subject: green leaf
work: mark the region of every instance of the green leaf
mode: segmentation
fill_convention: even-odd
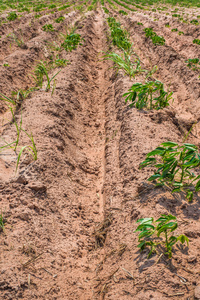
[[[200,180],[196,183],[195,190],[197,193],[200,189]]]
[[[171,147],[178,146],[178,144],[170,141],[166,142],[160,144],[163,145],[165,147]]]
[[[159,174],[154,174],[156,175],[153,175],[147,179],[149,180],[147,181],[151,181],[161,177],[161,175]]]
[[[185,241],[187,244],[188,247],[189,245],[189,239],[186,237],[188,236],[186,236],[182,234],[183,235],[181,235],[177,237],[177,242],[178,240],[183,244]]]

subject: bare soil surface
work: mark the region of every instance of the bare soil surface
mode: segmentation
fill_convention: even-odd
[[[196,197],[190,204],[186,201],[184,195],[171,194],[166,188],[155,188],[146,181],[152,170],[148,169],[139,170],[139,165],[145,158],[146,154],[154,149],[161,143],[169,140],[180,143],[194,122],[197,122],[187,141],[199,146],[200,129],[198,124],[200,119],[200,82],[197,77],[197,73],[187,68],[184,60],[191,54],[200,57],[200,47],[191,45],[188,38],[180,36],[174,39],[174,33],[165,28],[163,19],[154,24],[154,30],[166,37],[166,45],[161,47],[153,45],[145,36],[143,29],[137,22],[143,22],[145,26],[152,26],[149,16],[130,12],[128,16],[122,16],[108,7],[111,12],[130,33],[130,39],[145,68],[150,68],[154,65],[158,66],[156,77],[164,82],[165,86],[174,91],[174,102],[169,108],[159,111],[140,111],[127,105],[122,96],[132,84],[141,78],[131,81],[120,72],[116,74],[111,63],[102,59],[103,53],[112,47],[108,39],[109,31],[104,11],[98,6],[97,11],[87,12],[84,16],[77,12],[70,12],[63,23],[53,25],[60,32],[65,32],[65,26],[76,24],[77,31],[84,39],[83,45],[69,53],[62,51],[62,58],[69,60],[70,64],[62,68],[56,79],[56,87],[53,94],[42,89],[34,92],[22,103],[23,128],[33,135],[38,151],[38,159],[34,162],[29,154],[23,155],[17,173],[15,173],[18,152],[7,150],[0,153],[0,207],[7,221],[4,232],[0,232],[0,299],[68,299],[164,299],[195,299],[195,293],[200,283],[199,263],[200,259],[200,198]],[[6,35],[9,29],[5,26],[1,44],[0,91],[8,96],[14,90],[29,87],[33,82],[29,75],[39,60],[49,58],[52,50],[46,41],[52,42],[59,38],[56,32],[48,33],[41,30],[43,25],[61,15],[48,15],[44,22],[36,20],[30,31],[27,19],[20,27],[25,37],[26,49],[21,49],[15,45],[11,50]],[[177,234],[186,234],[190,241],[189,246],[175,246],[172,259],[154,255],[148,260],[146,251],[139,253],[137,246],[136,222],[139,218],[150,217],[158,218],[162,214],[170,214],[176,215],[179,225]],[[10,121],[6,105],[2,102],[0,109],[1,137],[10,143],[16,138],[15,127]],[[29,141],[27,136],[22,133],[19,146],[27,145]],[[16,121],[20,123],[21,111],[19,108],[15,114]],[[11,66],[6,69],[1,65],[6,61]],[[193,32],[188,30],[188,35],[193,36]],[[51,70],[52,75],[56,74],[57,70]],[[21,33],[16,28],[16,34]]]

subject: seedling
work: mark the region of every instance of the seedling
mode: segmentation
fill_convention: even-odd
[[[170,31],[174,32],[177,32],[178,30],[179,29],[175,28]]]
[[[25,45],[22,37],[21,39],[17,37],[13,32],[11,35],[10,33],[11,38],[14,40],[18,47],[23,48],[25,47]]]
[[[4,63],[3,66],[5,67],[9,67],[11,66],[7,63]]]
[[[139,83],[135,83],[129,90],[129,92],[124,94],[123,97],[126,97],[125,102],[130,101],[131,101],[130,107],[136,106],[135,107],[140,110],[144,108],[145,107],[148,109],[154,109],[158,110],[163,108],[169,106],[169,101],[170,99],[171,101],[173,92],[166,91],[165,92],[163,83],[157,80],[155,81],[148,81],[147,80],[145,84]]]
[[[73,32],[69,34],[68,34],[65,39],[64,43],[61,44],[61,48],[62,46],[66,51],[70,51],[71,53],[71,51],[76,49],[78,45],[82,45],[81,41],[83,41],[83,38],[81,38],[81,35]]]
[[[119,13],[123,15],[128,15],[128,13],[122,10],[119,10]]]
[[[132,63],[131,59],[131,55],[125,51],[123,51],[123,55],[119,55],[117,54],[112,52],[112,53],[107,54],[104,56],[106,60],[112,60],[114,63],[114,68],[117,69],[118,72],[120,69],[124,71],[125,75],[127,75],[131,78],[136,78],[134,77],[140,73],[145,72],[147,71],[141,68],[140,61],[139,57],[135,54],[137,53],[132,52],[130,53],[136,56],[135,60]]]
[[[137,247],[142,251],[146,248],[151,247],[147,257],[149,259],[152,253],[156,252],[157,247],[159,246],[166,249],[164,254],[169,256],[167,257],[172,259],[172,253],[173,247],[179,240],[183,245],[186,241],[188,247],[189,243],[189,239],[186,236],[182,234],[178,236],[174,236],[172,233],[178,228],[178,224],[176,220],[176,217],[170,214],[169,215],[161,214],[161,217],[154,222],[154,218],[143,218],[138,220],[137,223],[141,223],[134,232],[139,232],[138,241],[139,243]]]
[[[193,19],[193,20],[190,21],[190,23],[195,25],[199,25],[199,24],[198,20]]]
[[[116,22],[115,18],[111,17],[107,18],[109,26],[111,29],[111,34],[113,45],[118,47],[121,49],[128,51],[131,49],[131,44],[128,38],[128,33],[127,31],[122,29],[121,26],[122,25],[118,22]]]
[[[30,88],[26,90],[19,89],[19,90],[15,92],[15,91],[12,92],[12,96],[16,96],[16,100],[15,102],[19,104],[21,103],[28,97],[30,93],[36,90],[38,88],[33,87],[35,88]]]
[[[33,137],[32,132],[30,136],[25,130],[21,129],[24,133],[28,136],[32,143],[32,146],[28,145],[22,147],[18,155],[16,169],[16,173],[18,168],[19,163],[22,153],[26,150],[32,155],[34,160],[36,161],[37,159],[37,151],[35,143]]]
[[[43,31],[45,31],[49,32],[54,31],[53,25],[51,24],[46,24],[42,27]]]
[[[147,154],[146,159],[140,165],[140,169],[141,169],[147,166],[150,166],[155,168],[154,174],[148,178],[148,181],[155,181],[157,186],[167,186],[172,187],[172,193],[182,191],[186,193],[186,197],[188,201],[192,201],[194,195],[194,191],[197,192],[200,190],[200,175],[195,174],[194,171],[197,170],[200,164],[200,155],[198,152],[198,147],[192,144],[185,143],[180,146],[176,143],[170,141],[162,143],[159,147]]]
[[[33,77],[35,80],[37,85],[41,87],[42,87],[43,83],[43,77],[46,76],[47,81],[47,85],[45,91],[47,92],[51,88],[50,84],[52,80],[56,77],[61,70],[59,71],[50,79],[48,73],[48,69],[46,65],[41,60],[40,62],[36,67],[34,71],[35,75],[35,78],[33,75]]]
[[[64,21],[66,19],[62,16],[58,17],[60,18],[55,19],[55,21],[56,23],[60,23]]]
[[[1,209],[0,218],[0,231],[6,232],[5,231],[5,229],[6,219],[3,212],[2,211]]]
[[[200,45],[200,39],[195,39],[194,38],[193,43],[196,44]]]
[[[56,68],[57,67],[62,67],[66,66],[69,62],[68,60],[59,58],[58,56],[54,62]]]
[[[197,58],[193,58],[195,59],[188,59],[186,62],[188,67],[191,68],[192,68],[192,70],[196,71],[200,69],[200,60]]]
[[[109,14],[109,10],[105,7],[103,7],[104,12],[107,14]]]
[[[139,22],[137,22],[137,25],[139,25],[143,26],[143,23]]]
[[[180,35],[184,35],[184,32],[180,31],[177,33]]]
[[[145,28],[144,30],[146,34],[146,37],[152,38],[151,39],[154,44],[160,45],[164,45],[165,43],[165,39],[163,38],[165,37],[159,36],[154,32],[152,28]]]
[[[12,13],[11,11],[7,17],[8,20],[11,21],[15,20],[18,16],[17,16],[16,12],[12,11]]]

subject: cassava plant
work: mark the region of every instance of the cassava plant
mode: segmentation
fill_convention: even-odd
[[[170,214],[169,215],[161,214],[161,217],[155,221],[152,217],[150,218],[143,218],[138,220],[137,223],[140,223],[135,232],[139,232],[138,241],[139,243],[137,247],[142,251],[146,248],[150,248],[147,258],[149,258],[155,252],[158,247],[161,249],[165,248],[164,254],[171,258],[172,254],[173,247],[179,240],[183,244],[186,242],[189,246],[189,240],[186,236],[182,234],[178,236],[174,236],[172,233],[177,229],[178,225],[177,220],[176,222],[176,217]]]
[[[140,165],[140,169],[141,169],[147,166],[150,166],[155,168],[154,174],[148,178],[148,181],[155,181],[157,186],[161,186],[165,185],[172,188],[172,193],[182,191],[186,193],[186,197],[188,201],[192,201],[194,195],[194,191],[197,192],[200,190],[200,174],[199,176],[200,155],[198,151],[198,147],[192,144],[184,143],[182,146],[170,141],[162,143],[159,147],[147,154],[146,158]]]
[[[76,49],[78,45],[82,45],[83,38],[81,38],[81,35],[76,33],[73,31],[65,37],[65,41],[61,44],[61,47],[65,49],[66,51],[70,51],[71,53],[71,51]]]
[[[125,102],[129,101],[131,102],[130,107],[134,106],[138,109],[142,109],[145,108],[150,109],[154,109],[158,110],[163,108],[169,106],[169,101],[170,99],[171,101],[173,92],[166,91],[165,92],[163,83],[157,80],[155,81],[146,81],[145,84],[140,83],[136,83],[130,88],[128,92],[123,95],[123,97],[126,97]]]
[[[154,44],[160,45],[164,45],[165,44],[165,40],[164,37],[160,36],[159,36],[154,32],[152,28],[145,28],[144,30],[146,34],[145,33],[146,37],[152,38],[151,39]]]

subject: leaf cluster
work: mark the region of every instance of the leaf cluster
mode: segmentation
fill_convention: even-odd
[[[60,23],[64,21],[65,19],[65,17],[63,16],[58,17],[60,18],[55,19],[56,24],[57,23]]]
[[[154,109],[158,110],[163,108],[169,106],[169,101],[170,99],[171,101],[173,92],[165,91],[164,88],[164,84],[157,80],[155,81],[146,81],[145,84],[140,83],[136,83],[132,85],[128,92],[123,95],[123,97],[126,97],[125,102],[129,101],[131,102],[130,107],[131,107],[135,106],[137,109],[141,109],[145,108],[150,109]]]
[[[198,152],[198,147],[192,144],[185,143],[180,146],[176,143],[170,141],[162,143],[159,147],[147,154],[146,158],[140,165],[140,169],[149,166],[153,167],[156,169],[154,173],[147,181],[156,181],[157,185],[168,185],[172,187],[172,193],[177,192],[185,191],[187,200],[192,202],[194,192],[192,191],[198,192],[200,189],[200,175],[197,175],[193,172],[199,167],[200,163],[200,155]]]
[[[200,39],[195,39],[194,38],[193,43],[196,44],[200,45]]]
[[[82,45],[83,38],[81,38],[81,35],[73,32],[69,34],[68,34],[65,39],[65,41],[61,44],[61,48],[62,46],[66,51],[70,51],[71,53],[71,51],[76,49],[78,45]]]
[[[125,30],[121,28],[121,24],[114,19],[116,18],[110,17],[106,20],[108,20],[108,23],[111,30],[111,34],[112,40],[113,45],[118,47],[119,48],[127,51],[131,49],[131,44],[128,37],[128,32]]]
[[[50,31],[48,32],[54,31],[53,25],[51,24],[46,24],[42,27],[43,31],[48,31],[46,32]]]
[[[165,44],[165,40],[164,37],[160,36],[159,36],[154,32],[152,28],[145,28],[144,30],[146,34],[145,33],[146,37],[152,38],[151,39],[154,44],[160,45],[164,45]]]
[[[186,60],[187,66],[193,70],[195,71],[200,69],[200,62],[199,58],[193,58],[195,59],[190,59]]]
[[[157,245],[163,245],[166,249],[165,254],[170,258],[172,257],[172,253],[173,247],[179,240],[183,244],[186,242],[189,246],[189,240],[186,236],[182,234],[178,236],[174,236],[172,233],[177,229],[178,225],[177,220],[176,222],[176,217],[170,214],[169,215],[161,214],[161,217],[154,222],[154,218],[143,218],[138,220],[137,223],[140,223],[135,232],[139,232],[138,241],[139,243],[137,247],[142,251],[146,248],[151,247],[147,257],[149,258],[152,253],[156,252]]]
[[[16,12],[12,11],[11,11],[7,17],[8,20],[11,21],[15,20],[18,16],[17,16]]]

